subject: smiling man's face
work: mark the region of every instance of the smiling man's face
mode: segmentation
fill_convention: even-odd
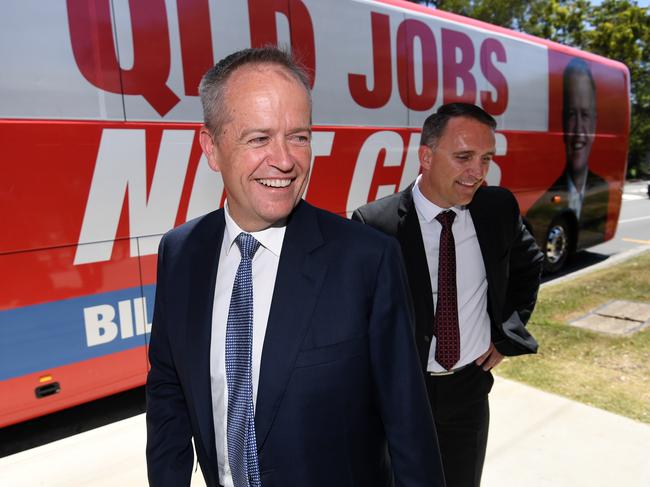
[[[453,206],[468,204],[472,199],[476,191],[484,181],[491,160],[495,153],[495,135],[491,127],[472,118],[462,116],[449,119],[440,138],[434,143],[433,147],[420,146],[419,157],[423,172],[420,184],[420,189],[425,197],[441,208],[449,208]]]
[[[594,139],[596,122],[595,103],[595,95],[588,75],[584,73],[576,73],[568,80],[565,96],[566,111],[564,123],[564,139],[568,169],[572,175],[577,175],[587,170],[588,161]]]
[[[201,144],[211,167],[222,175],[226,192],[230,214],[242,229],[249,232],[262,230],[285,219],[298,203],[305,189],[311,160],[311,119],[309,98],[305,88],[283,67],[273,64],[244,65],[231,74],[225,87],[225,121],[216,134],[211,134],[205,126],[201,131]]]

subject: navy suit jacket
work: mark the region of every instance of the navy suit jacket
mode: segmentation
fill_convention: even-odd
[[[262,353],[255,420],[261,478],[263,487],[317,486],[444,486],[436,437],[413,337],[413,322],[405,274],[396,243],[379,232],[300,202],[288,219]],[[149,354],[151,368],[147,383],[147,459],[150,485],[178,487],[189,484],[193,462],[192,438],[207,486],[219,485],[210,384],[210,351],[213,299],[218,260],[225,224],[223,209],[182,225],[165,235],[159,248],[156,299]]]

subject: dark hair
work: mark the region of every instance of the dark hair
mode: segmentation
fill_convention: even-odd
[[[199,92],[203,109],[204,123],[213,134],[219,130],[224,121],[226,113],[225,104],[224,88],[230,76],[239,68],[245,65],[275,64],[282,67],[305,88],[311,106],[311,95],[309,78],[305,70],[297,60],[287,51],[274,46],[244,49],[233,53],[222,59],[213,67],[206,72],[199,85]]]
[[[442,135],[450,119],[460,117],[471,118],[490,127],[492,130],[496,130],[497,122],[493,117],[478,106],[471,104],[457,102],[459,103],[451,103],[440,106],[437,111],[426,119],[423,125],[420,144],[432,147]]]
[[[563,73],[563,104],[562,115],[563,125],[565,128],[569,113],[568,104],[568,98],[567,94],[569,89],[569,83],[572,78],[578,75],[583,75],[587,76],[592,90],[593,108],[595,113],[596,88],[594,79],[588,64],[583,59],[577,58],[573,58],[567,65]]]

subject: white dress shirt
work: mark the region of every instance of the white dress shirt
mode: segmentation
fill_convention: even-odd
[[[451,208],[456,214],[452,227],[452,231],[455,241],[456,259],[457,300],[460,337],[460,358],[453,368],[458,368],[472,362],[488,350],[490,343],[490,321],[487,309],[487,284],[485,268],[473,221],[469,211],[463,206]],[[440,212],[448,209],[439,207],[427,199],[419,189],[420,175],[412,189],[414,204],[417,212],[425,250],[433,294],[434,311],[437,304],[438,278],[438,265],[441,225],[435,218]],[[427,368],[428,372],[443,372],[446,370],[435,359],[436,338],[432,335]]]
[[[225,363],[225,342],[227,321],[235,275],[241,259],[239,248],[235,242],[236,237],[243,231],[230,216],[226,202],[225,209],[225,228],[220,253],[216,280],[212,321],[210,360],[211,390],[216,444],[220,485],[227,487],[234,487],[228,459],[227,444],[227,414],[228,396]],[[269,315],[280,255],[286,228],[286,226],[268,228],[258,232],[249,232],[261,244],[254,256],[252,263],[253,293],[253,329],[252,362],[253,402],[254,408],[256,402],[263,344]]]
[[[583,203],[586,183],[586,178],[585,180],[585,184],[583,184],[581,189],[579,190],[574,183],[572,178],[567,174],[568,197],[568,201],[569,207],[574,210],[578,219],[580,218],[581,211]]]

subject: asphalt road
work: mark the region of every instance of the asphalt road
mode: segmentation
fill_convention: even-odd
[[[130,417],[137,415],[145,411],[144,387],[140,387],[129,391],[20,424],[0,429],[0,458],[5,456],[42,445]],[[650,200],[647,193],[648,181],[626,183],[618,228],[614,239],[576,254],[569,262],[563,273],[545,277],[543,281],[549,281],[561,276],[589,267],[619,253],[641,246],[650,245]]]
[[[623,197],[623,202],[615,238],[603,244],[593,247],[588,251],[606,255],[610,255],[631,249],[640,245],[650,245],[650,199],[648,196],[648,187],[650,181],[643,181],[626,184]]]

